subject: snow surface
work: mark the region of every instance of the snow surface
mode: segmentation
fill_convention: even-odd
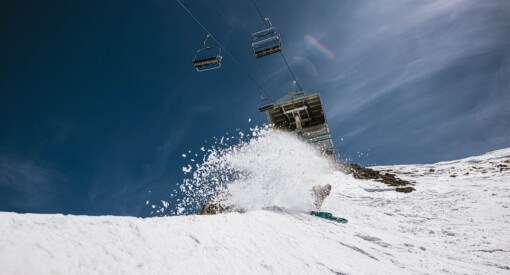
[[[311,216],[294,207],[294,199],[284,200],[281,193],[255,205],[246,213],[233,213],[210,216],[181,216],[145,218],[103,216],[102,217],[0,213],[0,274],[269,274],[413,274],[417,273],[434,274],[446,273],[461,274],[510,274],[510,169],[510,148],[462,160],[434,164],[378,167],[377,169],[392,171],[401,177],[415,182],[416,191],[408,194],[398,193],[381,183],[357,180],[340,172],[325,168],[317,158],[306,155],[316,171],[314,181],[333,185],[332,193],[323,204],[323,210],[348,219],[349,223],[341,224]],[[256,177],[249,179],[253,185],[258,182]],[[269,176],[274,178],[278,175],[270,171]]]

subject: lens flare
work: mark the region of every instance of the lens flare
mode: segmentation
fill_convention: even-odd
[[[335,53],[324,45],[322,43],[312,36],[307,34],[306,36],[305,34],[305,38],[308,44],[312,46],[320,52],[327,58],[330,59],[334,59],[335,57]]]

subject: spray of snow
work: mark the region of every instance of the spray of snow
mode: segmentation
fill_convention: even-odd
[[[183,172],[192,174],[180,186],[180,192],[185,196],[177,206],[177,210],[174,214],[181,214],[189,212],[195,212],[201,208],[206,201],[221,193],[229,193],[227,202],[248,211],[277,206],[299,211],[311,210],[312,200],[311,190],[313,186],[325,184],[323,175],[332,173],[331,165],[329,160],[320,155],[320,152],[308,144],[298,139],[295,134],[279,131],[266,126],[253,128],[251,134],[245,135],[240,132],[237,145],[226,145],[223,137],[207,151],[202,163],[196,165],[192,172],[189,166],[183,168]]]

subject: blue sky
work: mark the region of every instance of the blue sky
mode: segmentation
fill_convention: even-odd
[[[148,216],[145,200],[168,199],[168,194],[182,178],[183,152],[197,151],[216,137],[263,123],[266,117],[258,113],[258,89],[228,57],[224,57],[222,69],[198,74],[191,65],[191,59],[206,35],[175,1],[1,1],[0,10],[0,211]],[[510,3],[505,0],[483,1],[291,1],[258,0],[261,10],[282,33],[285,55],[304,88],[321,93],[337,150],[343,158],[366,165],[383,164],[427,163],[464,157],[510,146]],[[281,58],[273,55],[257,61],[250,52],[250,34],[264,27],[250,1],[183,0],[187,6],[262,85],[274,97],[293,89],[292,80]],[[270,75],[270,82],[258,64]]]

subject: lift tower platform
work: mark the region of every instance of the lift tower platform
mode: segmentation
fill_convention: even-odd
[[[266,113],[269,124],[273,127],[283,130],[296,132],[298,137],[316,146],[322,153],[336,158],[336,155],[328,124],[323,109],[319,92],[299,91],[294,91],[286,94],[273,102],[259,108],[259,111]]]

